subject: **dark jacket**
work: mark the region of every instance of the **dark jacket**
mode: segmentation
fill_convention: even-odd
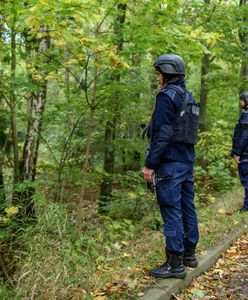
[[[248,156],[248,109],[246,109],[242,114],[235,127],[233,138],[232,152],[232,155],[241,156],[241,157]]]
[[[155,109],[152,116],[150,135],[151,135],[150,147],[145,163],[145,167],[152,169],[158,169],[160,165],[164,162],[176,161],[180,162],[193,163],[195,154],[193,145],[184,143],[173,142],[174,131],[174,127],[176,116],[178,110],[182,104],[183,100],[182,96],[176,91],[171,89],[170,90],[168,85],[166,88],[166,93],[164,87],[159,91],[156,97]],[[178,85],[185,90],[185,80],[178,82],[172,84]]]

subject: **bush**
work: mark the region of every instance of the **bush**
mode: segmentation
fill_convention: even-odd
[[[232,135],[232,131],[229,125],[226,121],[221,120],[214,123],[208,131],[199,133],[199,142],[197,145],[196,150],[195,185],[197,193],[197,199],[203,201],[205,203],[211,202],[214,198],[214,193],[227,190],[238,180],[235,178],[236,170],[236,164],[230,154],[232,143],[231,137]]]

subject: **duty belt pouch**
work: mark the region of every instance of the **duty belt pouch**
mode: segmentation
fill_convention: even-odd
[[[198,130],[199,110],[199,104],[193,103],[188,103],[186,107],[185,117],[186,121],[185,128],[185,142],[193,145],[197,143],[198,137]]]

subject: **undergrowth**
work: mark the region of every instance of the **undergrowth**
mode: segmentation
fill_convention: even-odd
[[[74,218],[74,213],[70,206],[70,215],[66,205],[42,200],[37,207],[38,216],[37,225],[27,227],[16,235],[15,242],[19,245],[17,249],[12,249],[13,262],[15,266],[15,271],[11,276],[11,281],[2,280],[0,285],[1,299],[126,299],[143,295],[143,291],[153,284],[154,280],[147,276],[147,269],[164,261],[164,239],[162,233],[162,225],[157,205],[152,195],[140,195],[139,208],[143,210],[140,218],[136,218],[136,203],[129,211],[117,201],[113,206],[110,216],[98,217],[96,213],[96,206],[92,205],[91,211],[87,211],[83,217],[83,232],[79,238],[76,234],[76,224]],[[241,226],[245,221],[245,216],[236,212],[241,205],[242,199],[242,192],[238,191],[226,195],[207,206],[202,204],[197,207],[200,231],[200,240],[197,254],[203,254],[207,248],[222,241],[227,234]],[[118,218],[114,218],[114,211],[118,211]],[[134,200],[133,195],[129,195],[129,202]]]

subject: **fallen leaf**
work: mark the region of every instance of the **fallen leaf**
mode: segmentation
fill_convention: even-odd
[[[140,292],[136,295],[139,297],[145,296],[144,295],[144,293],[142,292]]]
[[[114,245],[113,245],[116,250],[120,251],[122,247],[117,241]]]
[[[131,254],[125,253],[124,253],[122,257],[125,258],[131,258],[133,256]]]

